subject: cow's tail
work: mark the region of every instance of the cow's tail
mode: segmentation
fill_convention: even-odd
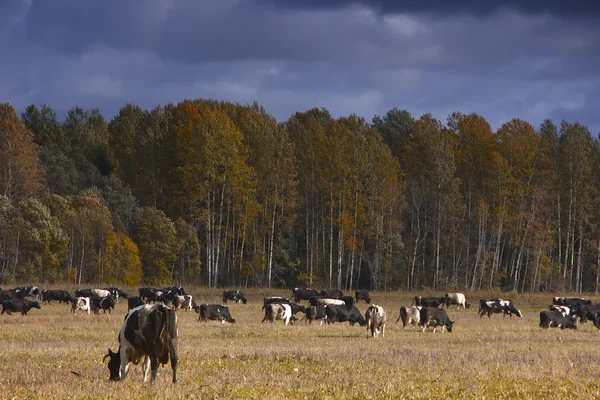
[[[415,296],[412,301],[411,304],[411,306],[416,305],[417,301],[417,296]]]
[[[404,325],[407,318],[407,312],[406,307],[402,306],[400,309],[400,314],[396,322],[397,324],[399,320],[402,319]]]

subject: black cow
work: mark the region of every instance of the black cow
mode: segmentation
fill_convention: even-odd
[[[37,301],[39,301],[40,295],[40,289],[36,286],[31,285],[29,286],[25,286],[21,288],[19,289],[21,289],[23,293],[23,297],[28,296],[33,298]]]
[[[320,295],[318,294],[320,293],[311,288],[296,288],[292,289],[292,296],[295,302],[297,303],[303,300],[307,300],[308,301],[311,297]]]
[[[356,302],[357,304],[360,300],[364,300],[367,303],[371,303],[371,298],[369,294],[368,290],[364,289],[360,289],[355,292],[355,296]]]
[[[355,304],[355,300],[354,297],[350,296],[342,296],[337,299],[344,301],[344,303],[348,306],[352,306]]]
[[[230,314],[227,306],[216,304],[201,304],[199,307],[199,313],[200,315],[198,321],[203,320],[201,321],[216,320],[220,320],[222,325],[226,322],[235,323],[235,319],[232,318]]]
[[[42,298],[42,302],[46,301],[48,305],[53,301],[59,301],[59,303],[72,303],[75,299],[71,296],[69,292],[65,290],[42,290],[41,294]]]
[[[415,296],[411,304],[412,307],[412,305],[424,307],[438,307],[441,305],[445,304],[446,298],[444,297],[431,297]]]
[[[419,325],[422,329],[424,333],[429,326],[434,326],[434,334],[438,326],[442,326],[442,333],[446,328],[450,332],[452,332],[453,326],[454,321],[450,320],[445,310],[441,309],[437,307],[423,307],[420,311],[420,320]]]
[[[223,302],[225,303],[229,300],[236,301],[234,302],[238,303],[242,302],[243,304],[247,304],[247,300],[241,291],[235,290],[224,290],[223,293]]]
[[[597,312],[594,316],[593,322],[595,327],[600,331],[600,312]]]
[[[173,372],[172,380],[174,384],[177,380],[176,372],[178,361],[176,347],[176,342],[178,337],[177,320],[175,312],[162,304],[156,305],[146,305],[135,308],[127,314],[119,335],[119,350],[115,353],[109,348],[104,360],[109,357],[108,367],[110,372],[110,381],[125,380],[129,369],[129,363],[132,362],[137,365],[144,356],[143,369],[143,381],[147,382],[148,366],[152,372],[151,380],[155,382],[159,363],[164,365],[170,361]]]
[[[38,301],[33,301],[21,299],[14,299],[12,300],[7,300],[2,302],[2,311],[0,314],[1,315],[5,313],[12,314],[12,312],[21,312],[22,315],[27,315],[28,311],[32,308],[42,309]]]
[[[558,327],[562,330],[566,328],[573,329],[578,329],[575,320],[569,315],[566,316],[562,313],[558,311],[541,311],[540,314],[540,320],[539,327],[542,328],[547,329],[551,327]]]
[[[17,289],[1,290],[0,291],[0,302],[17,299],[23,299],[23,293],[21,289],[15,288]]]
[[[290,306],[292,311],[292,315],[294,315],[298,313],[298,312],[305,313],[306,313],[306,309],[305,306],[295,303],[289,303]]]
[[[553,297],[553,304],[556,305],[566,306],[570,308],[576,307],[584,305],[592,305],[592,301],[590,300],[586,300],[582,298],[557,297]]]
[[[262,309],[264,310],[267,305],[276,303],[279,304],[289,304],[290,300],[287,298],[285,298],[277,296],[274,296],[270,297],[264,297],[263,301],[263,305]]]
[[[334,289],[331,289],[327,290],[322,290],[320,294],[321,294],[321,296],[329,298],[339,298],[343,296],[344,295],[342,291],[340,290]]]
[[[140,299],[146,303],[155,302],[162,302],[166,304],[167,300],[163,291],[156,288],[148,287],[139,288],[139,295]]]
[[[128,310],[130,310],[142,305],[146,304],[140,298],[136,296],[132,297],[129,297],[128,300]]]
[[[581,323],[584,323],[588,321],[586,320],[594,320],[594,317],[597,312],[600,312],[600,304],[597,304],[593,305],[582,305],[577,309],[575,310],[576,314],[575,315],[579,318]]]
[[[326,306],[321,305],[319,306],[310,306],[306,308],[305,313],[305,325],[307,322],[311,325],[313,320],[319,320],[321,325],[327,316],[326,311]]]
[[[98,314],[100,310],[103,310],[105,314],[107,310],[110,314],[111,313],[111,309],[114,309],[115,303],[115,302],[111,296],[106,296],[108,297],[100,298],[96,298],[98,297],[91,298],[91,306],[94,313]]]
[[[75,291],[75,297],[88,297],[90,298],[95,297],[94,292],[93,294],[93,289],[79,289]]]
[[[358,322],[360,326],[366,326],[366,321],[360,312],[355,306],[337,305],[326,305],[327,323],[330,324],[336,322],[344,322],[348,321],[352,325]]]

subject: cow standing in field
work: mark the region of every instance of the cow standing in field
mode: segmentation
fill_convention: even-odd
[[[110,380],[124,380],[128,373],[130,363],[138,364],[143,356],[144,360],[142,365],[143,375],[143,382],[147,381],[149,366],[152,372],[150,381],[155,381],[158,369],[158,364],[167,364],[170,358],[173,384],[177,381],[176,373],[178,361],[176,349],[178,334],[176,312],[161,304],[140,306],[128,312],[119,335],[119,350],[115,353],[109,348],[108,353],[103,359],[110,358],[108,365],[110,373]]]
[[[240,303],[247,304],[247,300],[242,292],[238,290],[227,290],[223,291],[223,302],[225,303],[229,300],[235,301],[236,303]]]
[[[23,297],[27,296],[31,297],[35,299],[35,301],[39,301],[40,295],[41,294],[40,289],[36,286],[31,285],[29,286],[25,286],[21,288],[23,295]]]
[[[594,321],[594,317],[597,312],[600,312],[600,304],[596,304],[594,305],[581,305],[576,311],[576,316],[579,317],[581,323],[586,323],[588,319]]]
[[[164,293],[160,290],[156,288],[148,287],[144,287],[139,289],[139,298],[146,303],[155,302],[153,303],[162,302],[167,302]]]
[[[502,313],[504,318],[508,314],[512,320],[512,314],[519,316],[517,317],[522,317],[522,313],[515,306],[512,300],[496,299],[487,300],[483,299],[480,299],[480,304],[478,314],[480,318],[487,314],[488,318],[491,318],[491,314],[496,313]]]
[[[71,296],[69,292],[65,290],[42,290],[41,294],[42,302],[49,304],[53,301],[59,301],[59,303],[72,303],[74,300],[73,296]]]
[[[568,315],[564,315],[558,311],[542,311],[540,314],[540,321],[539,328],[549,329],[551,327],[559,327],[562,331],[566,328],[573,329],[578,329],[575,321],[572,317]]]
[[[423,307],[419,306],[407,306],[409,307],[402,306],[400,309],[400,314],[396,322],[396,323],[400,320],[402,320],[404,330],[410,324],[419,325],[420,321],[420,312]]]
[[[226,323],[224,322],[235,323],[235,321],[230,314],[227,306],[216,304],[201,304],[199,307],[199,313],[200,315],[198,321],[201,320],[205,322],[209,320],[216,320],[221,321],[221,325]]]
[[[330,324],[336,322],[349,322],[351,326],[358,322],[361,327],[366,326],[366,321],[358,309],[354,306],[350,307],[346,305],[328,305],[326,308],[327,319],[327,323]]]
[[[412,307],[412,305],[424,307],[438,307],[441,305],[445,304],[446,298],[444,297],[431,297],[415,296],[411,304]]]
[[[371,302],[371,298],[369,294],[368,290],[364,289],[360,289],[356,291],[355,292],[355,298],[357,305],[360,300],[364,300],[366,303],[370,304]]]
[[[102,289],[109,291],[115,302],[118,302],[118,299],[121,297],[125,299],[128,299],[128,294],[125,292],[116,287],[107,287]]]
[[[470,306],[470,304],[466,302],[466,298],[464,294],[462,293],[448,293],[444,295],[446,308],[453,304],[456,304],[458,310],[462,305],[463,309],[468,309]]]
[[[372,338],[378,338],[380,331],[383,339],[385,336],[385,325],[387,316],[383,308],[379,306],[375,305],[370,305],[365,314],[365,318],[367,325],[367,339],[369,336],[369,330]]]
[[[7,301],[5,300],[23,299],[23,294],[22,290],[17,288],[18,289],[0,290],[0,302]]]
[[[276,303],[279,304],[289,304],[290,300],[287,298],[282,297],[278,296],[272,296],[270,297],[264,297],[262,310],[264,310],[268,304],[272,304]]]
[[[72,311],[75,315],[79,310],[89,313],[87,314],[89,315],[92,309],[91,302],[89,297],[75,297],[74,301],[72,303]]]
[[[322,290],[320,294],[321,294],[321,296],[329,298],[339,298],[343,296],[344,295],[342,291],[337,289],[329,289],[327,290]]]
[[[453,326],[454,321],[450,320],[445,310],[435,307],[423,307],[420,311],[420,322],[419,324],[423,332],[430,326],[433,326],[434,328],[433,332],[435,333],[438,326],[442,326],[442,333],[446,328],[450,332],[452,332]]]
[[[571,310],[570,308],[566,306],[564,306],[554,305],[554,304],[549,306],[549,311],[558,312],[565,316],[566,316],[571,314]]]
[[[102,309],[105,314],[107,310],[110,314],[112,309],[114,309],[115,302],[111,296],[107,296],[105,297],[93,297],[91,300],[91,307],[95,314],[99,314],[100,309],[101,311]]]
[[[265,317],[263,318],[263,322],[267,320],[272,323],[276,320],[283,320],[285,325],[288,325],[295,320],[295,316],[293,315],[292,310],[290,304],[283,304],[274,303],[268,304],[265,308]]]
[[[310,306],[306,308],[305,313],[305,325],[307,322],[312,325],[312,321],[318,320],[321,326],[325,320],[327,316],[326,311],[326,306],[322,305],[317,306]]]
[[[318,296],[319,292],[311,288],[296,288],[292,289],[292,297],[297,304],[299,302],[303,300],[309,301],[311,297]]]
[[[37,301],[33,301],[21,299],[14,299],[12,300],[7,300],[2,303],[2,310],[0,314],[1,315],[5,313],[12,314],[12,312],[21,312],[22,315],[27,315],[30,309],[34,308],[41,309],[40,303]]]
[[[315,297],[311,297],[309,301],[309,305],[311,306],[326,305],[346,305],[345,301],[341,299],[337,299],[319,296]]]

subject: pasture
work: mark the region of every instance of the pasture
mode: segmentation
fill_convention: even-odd
[[[600,334],[591,322],[580,325],[577,331],[539,328],[539,313],[551,303],[552,295],[511,295],[524,318],[503,319],[499,314],[480,319],[477,315],[478,298],[503,296],[498,293],[465,293],[472,307],[467,311],[451,306],[448,314],[455,323],[453,333],[425,332],[411,326],[404,330],[401,322],[395,323],[401,305],[409,305],[415,293],[395,292],[371,292],[373,302],[384,307],[388,315],[384,339],[367,339],[366,328],[337,323],[329,326],[306,325],[300,320],[293,326],[284,326],[282,321],[262,324],[262,298],[267,295],[290,295],[288,290],[244,290],[249,304],[227,303],[237,324],[199,323],[197,313],[178,311],[179,344],[178,384],[171,384],[171,366],[159,367],[159,376],[154,384],[142,384],[141,365],[133,366],[125,382],[109,382],[107,365],[101,361],[109,347],[118,350],[117,336],[127,310],[126,300],[121,299],[111,315],[72,314],[69,305],[54,303],[32,311],[27,315],[0,316],[0,398],[192,398],[313,399],[388,398],[600,398]],[[221,303],[221,290],[202,288],[185,288],[199,303]],[[363,315],[368,305],[362,302],[358,306]],[[600,299],[591,295],[584,296],[596,302]]]

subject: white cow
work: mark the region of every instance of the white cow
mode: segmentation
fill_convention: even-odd
[[[382,307],[375,305],[370,305],[365,314],[365,318],[367,322],[367,339],[369,336],[369,332],[371,337],[378,338],[380,331],[383,339],[385,336],[385,325],[387,317],[386,313]]]
[[[90,299],[89,297],[76,297],[72,304],[72,312],[76,314],[79,310],[83,311],[88,313],[89,316],[91,310]]]

